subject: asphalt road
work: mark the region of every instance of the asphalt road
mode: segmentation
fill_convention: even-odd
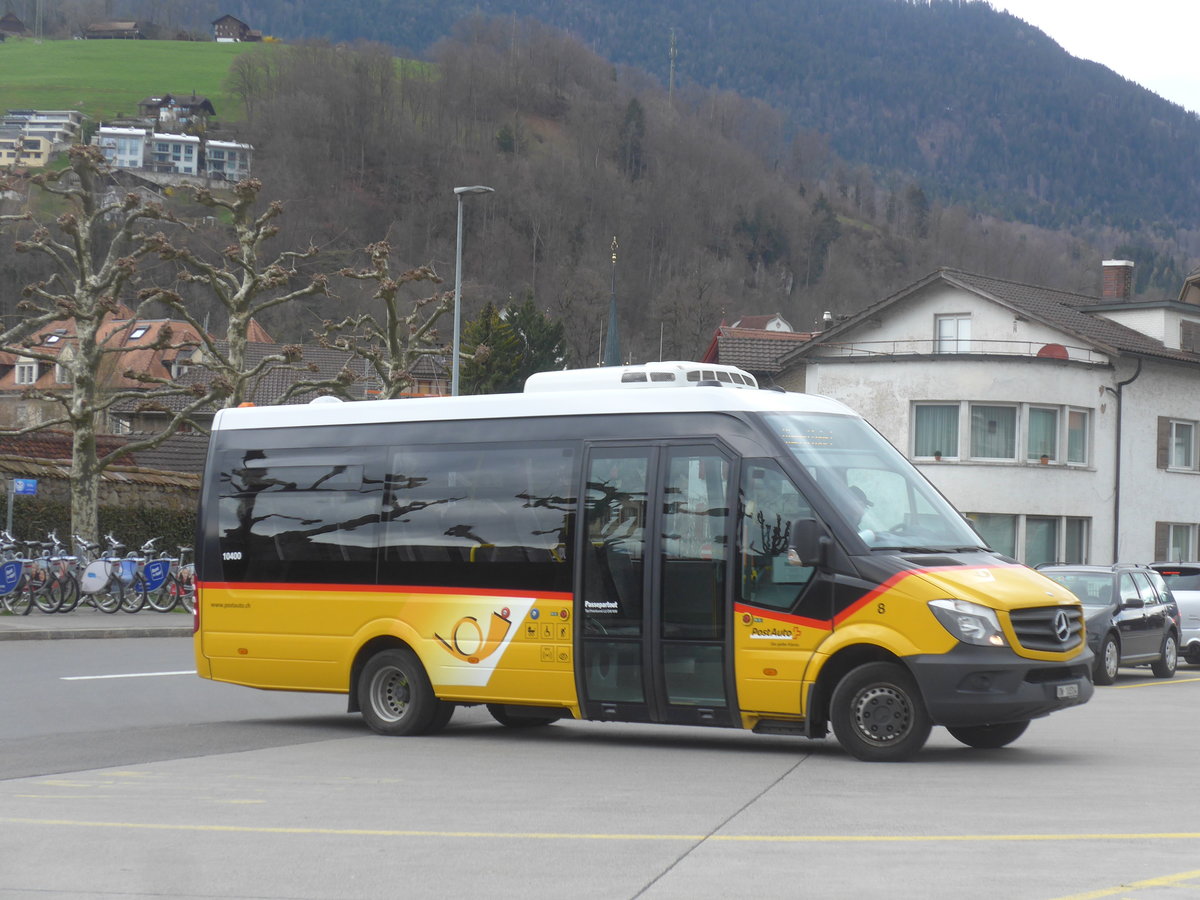
[[[1192,776],[1200,732],[1200,669],[1185,667],[1169,682],[1129,669],[1085,706],[1038,721],[1012,748],[970,751],[939,728],[914,763],[891,765],[857,763],[830,741],[758,736],[734,731],[566,722],[535,730],[505,730],[479,708],[460,710],[442,735],[403,739],[377,738],[344,711],[344,698],[266,693],[212,684],[182,673],[192,666],[188,639],[13,642],[0,650],[0,897],[75,898],[687,897],[938,898],[1200,898],[1200,807]]]

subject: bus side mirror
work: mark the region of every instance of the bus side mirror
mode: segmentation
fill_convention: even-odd
[[[821,524],[814,518],[797,519],[792,523],[791,540],[787,552],[787,565],[802,566],[814,566],[825,567],[828,559],[830,540]]]

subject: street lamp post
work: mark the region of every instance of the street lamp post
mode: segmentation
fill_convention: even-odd
[[[454,192],[457,198],[457,225],[453,336],[452,345],[452,379],[451,392],[452,396],[459,396],[460,342],[461,318],[462,243],[463,231],[463,204],[465,195],[494,192],[494,188],[481,185],[455,187]]]

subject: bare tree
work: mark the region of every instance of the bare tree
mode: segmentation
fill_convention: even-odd
[[[442,280],[430,266],[421,266],[393,276],[390,269],[390,246],[385,242],[378,242],[366,247],[371,266],[360,270],[344,269],[338,274],[349,279],[375,282],[376,286],[372,299],[382,306],[382,319],[371,312],[347,317],[337,322],[327,321],[320,339],[324,346],[348,352],[365,361],[371,375],[381,383],[381,399],[393,399],[402,396],[412,384],[416,367],[423,358],[447,355],[434,327],[438,319],[453,307],[453,293],[441,292],[409,302],[403,289],[406,285],[426,282],[438,285]]]
[[[200,407],[211,404],[223,389],[218,384],[207,390],[160,385],[147,389],[107,389],[100,374],[113,368],[107,362],[128,351],[119,342],[145,304],[124,325],[113,328],[113,321],[124,308],[121,298],[139,272],[139,262],[166,242],[164,234],[147,232],[146,225],[173,219],[159,204],[147,204],[134,192],[112,201],[100,200],[101,181],[109,168],[99,148],[76,145],[69,150],[69,169],[35,176],[33,182],[44,192],[58,197],[67,207],[52,227],[37,224],[29,239],[16,242],[17,252],[41,255],[52,274],[26,287],[17,309],[26,316],[20,323],[0,333],[0,349],[36,361],[57,364],[66,371],[71,386],[61,391],[30,391],[28,397],[60,404],[61,412],[15,433],[67,425],[72,433],[71,514],[73,530],[93,540],[97,537],[99,484],[102,471],[126,453],[155,446],[175,432]],[[97,425],[110,408],[133,399],[151,403],[171,396],[186,398],[162,432],[130,443],[102,457],[97,453]],[[75,338],[69,353],[51,353],[36,336],[54,322],[69,322]],[[156,349],[180,348],[168,330],[161,334]],[[0,222],[35,221],[32,213],[0,216]],[[139,381],[139,373],[129,371],[125,377]]]
[[[279,232],[275,220],[283,213],[283,205],[275,200],[259,215],[254,209],[263,185],[254,178],[234,184],[231,197],[222,197],[205,188],[195,190],[196,201],[207,208],[227,211],[231,218],[235,241],[224,249],[221,262],[213,262],[163,239],[154,247],[161,258],[183,263],[179,281],[204,286],[215,296],[228,316],[224,342],[212,337],[197,319],[186,300],[179,293],[155,286],[140,293],[142,301],[158,300],[198,330],[205,350],[199,363],[213,374],[212,384],[220,386],[225,406],[236,406],[246,401],[256,380],[267,370],[293,365],[300,359],[299,348],[287,347],[284,352],[265,355],[252,366],[247,363],[247,348],[252,321],[267,310],[311,296],[328,294],[325,274],[302,275],[297,266],[319,252],[312,246],[302,252],[282,251],[265,263],[264,244]],[[307,277],[305,285],[288,290],[289,284]]]

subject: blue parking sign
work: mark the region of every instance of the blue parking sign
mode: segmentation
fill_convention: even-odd
[[[14,478],[12,490],[13,494],[26,495],[36,495],[38,491],[38,479],[28,479]]]

